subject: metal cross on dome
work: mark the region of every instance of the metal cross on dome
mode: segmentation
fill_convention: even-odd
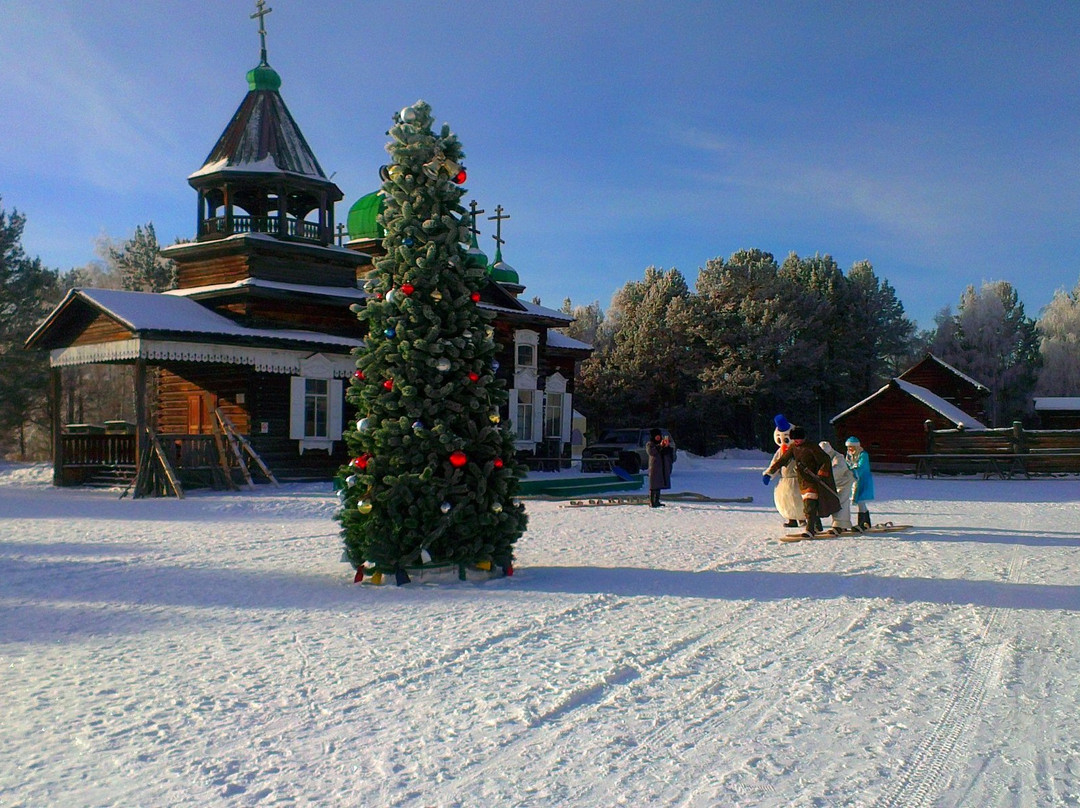
[[[482,209],[478,209],[476,200],[472,200],[469,204],[471,218],[469,228],[474,238],[478,236],[477,215],[487,212]]]
[[[264,19],[266,15],[272,12],[272,8],[266,8],[265,5],[266,0],[256,0],[257,11],[249,16],[252,20],[258,18],[259,22],[259,31],[261,46],[261,62],[267,63],[266,40],[266,31],[264,23]]]
[[[490,220],[496,220],[496,233],[493,237],[497,244],[497,251],[501,252],[501,245],[505,243],[501,236],[501,224],[502,220],[511,218],[508,214],[506,215],[503,214],[504,209],[501,204],[496,206],[496,215],[488,218]]]

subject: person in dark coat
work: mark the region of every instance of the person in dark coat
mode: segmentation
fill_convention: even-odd
[[[805,430],[797,426],[792,428],[790,435],[792,442],[790,450],[772,463],[763,475],[763,482],[768,485],[772,476],[788,463],[795,463],[806,521],[806,533],[811,537],[822,532],[821,516],[830,516],[839,510],[840,505],[832,472],[832,459],[816,444],[807,442]]]
[[[655,508],[665,506],[660,500],[660,490],[671,488],[671,474],[674,461],[674,450],[668,438],[663,435],[659,429],[652,429],[650,433],[650,439],[645,448],[648,456],[648,470],[650,494],[650,506]]]

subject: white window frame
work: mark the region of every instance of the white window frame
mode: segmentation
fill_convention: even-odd
[[[514,351],[515,373],[530,372],[535,375],[538,367],[540,334],[530,329],[519,329],[514,332]],[[531,347],[531,363],[520,363],[520,357],[522,347]]]
[[[562,440],[563,413],[565,398],[565,394],[560,392],[553,392],[547,391],[544,396],[543,433],[543,439],[557,438]],[[552,416],[557,411],[558,420],[552,423]]]
[[[518,443],[535,444],[535,419],[536,395],[538,391],[525,389],[516,391],[515,428],[515,439]]]
[[[304,438],[329,439],[329,394],[330,390],[329,379],[304,378]]]
[[[571,434],[572,410],[572,396],[567,390],[570,381],[557,370],[547,378],[545,386],[545,403],[548,396],[559,396],[560,422],[558,426],[558,434],[549,434],[547,416],[545,412],[544,428],[545,438],[551,438],[558,437],[564,444],[570,441]]]
[[[301,375],[290,377],[290,438],[298,442],[298,449],[301,454],[309,450],[324,450],[332,453],[334,441],[341,440],[343,420],[343,380],[334,376],[335,364],[320,354],[315,354],[300,362]],[[308,435],[306,418],[308,397],[307,384],[308,380],[327,381],[327,418],[325,435]]]

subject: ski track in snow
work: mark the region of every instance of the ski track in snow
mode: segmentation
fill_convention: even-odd
[[[116,493],[52,490],[41,469],[0,468],[0,806],[290,805],[466,808],[473,806],[899,806],[1080,805],[1080,589],[1076,586],[1080,521],[1077,478],[1038,481],[924,480],[881,475],[874,518],[916,524],[915,532],[782,545],[774,539],[780,521],[759,478],[766,456],[734,453],[730,459],[679,458],[675,487],[719,497],[755,495],[751,505],[669,502],[668,507],[561,508],[556,502],[529,502],[530,528],[519,544],[516,577],[482,584],[355,586],[340,557],[330,487],[296,486],[238,494],[194,493],[187,501],[116,501]]]

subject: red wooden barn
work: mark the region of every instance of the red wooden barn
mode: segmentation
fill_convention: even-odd
[[[930,421],[935,429],[952,429],[960,427],[974,431],[988,428],[981,420],[958,406],[957,400],[976,405],[986,397],[979,390],[989,390],[932,355],[928,355],[918,364],[865,399],[831,419],[837,447],[851,436],[857,437],[871,456],[874,468],[885,470],[905,470],[916,466],[909,456],[927,451],[926,421]],[[922,380],[934,388],[915,383],[912,377]]]

